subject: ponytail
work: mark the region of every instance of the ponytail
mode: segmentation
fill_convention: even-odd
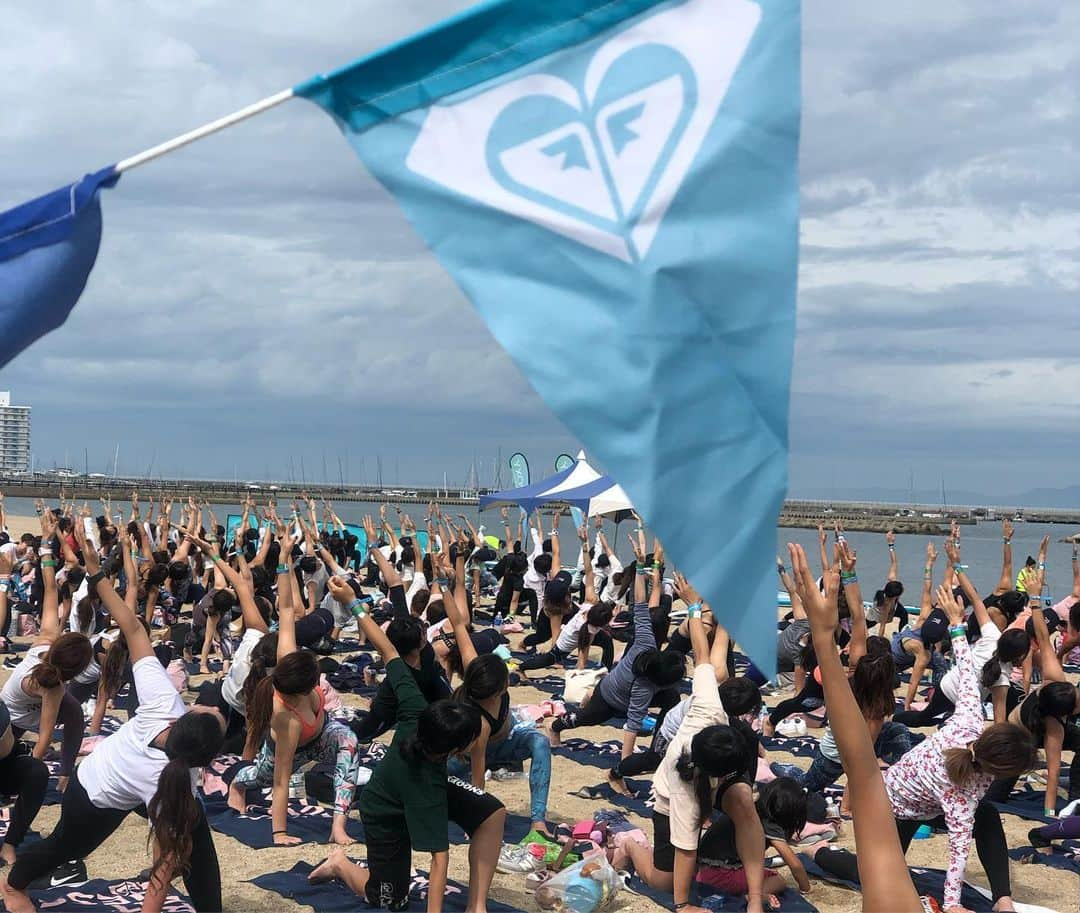
[[[947,773],[951,782],[959,787],[968,783],[978,772],[978,767],[972,750],[965,748],[949,748],[943,754]]]
[[[29,676],[32,682],[38,687],[44,690],[49,690],[62,685],[61,669],[43,657],[39,664],[33,669]]]
[[[104,662],[101,667],[100,684],[105,693],[110,697],[115,697],[123,683],[123,678],[129,659],[128,647],[125,635],[121,633],[113,642],[106,653]],[[150,629],[148,624],[142,616],[136,616],[149,637]]]
[[[1002,665],[996,651],[987,661],[982,668],[980,683],[981,687],[986,690],[990,690],[997,682],[1001,676],[1002,672]]]
[[[200,807],[192,792],[190,768],[186,762],[178,758],[172,758],[160,774],[157,789],[147,807],[152,830],[148,838],[148,847],[155,839],[160,852],[150,875],[151,882],[162,867],[166,865],[165,877],[188,869],[193,845],[193,834],[200,820]]]
[[[683,750],[676,762],[676,771],[680,779],[684,782],[692,784],[702,821],[707,820],[711,814],[715,799],[715,790],[712,783],[712,778],[708,772],[699,768],[692,759],[690,752]]]
[[[249,744],[260,745],[264,740],[269,727],[273,709],[273,703],[274,683],[271,675],[264,675],[257,683],[254,688],[249,689],[250,678],[245,684],[244,696],[247,725],[247,738]]]
[[[188,870],[193,844],[193,835],[204,819],[202,808],[192,791],[191,769],[209,765],[223,746],[225,731],[220,713],[189,711],[177,719],[168,730],[164,750],[169,759],[159,776],[157,788],[146,809],[153,830],[147,841],[156,840],[159,854],[150,875],[151,882],[163,868],[163,880],[171,880],[172,875]]]
[[[88,638],[80,633],[69,632],[59,636],[42,656],[29,677],[39,687],[46,690],[54,688],[78,675],[88,667],[93,657],[93,649]]]

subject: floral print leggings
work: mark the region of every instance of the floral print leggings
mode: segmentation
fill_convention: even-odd
[[[334,803],[335,813],[347,815],[353,799],[359,768],[357,738],[350,728],[341,722],[327,719],[320,735],[309,742],[297,747],[293,760],[292,772],[308,764],[327,764],[333,761]],[[247,788],[255,787],[266,788],[273,786],[275,748],[272,742],[267,738],[253,764],[242,769],[236,775],[233,782]]]

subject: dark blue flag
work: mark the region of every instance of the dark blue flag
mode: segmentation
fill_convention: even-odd
[[[81,295],[96,259],[102,233],[102,219],[98,196],[100,188],[114,186],[120,177],[112,165],[76,182],[0,214],[0,369],[35,341],[63,324]]]

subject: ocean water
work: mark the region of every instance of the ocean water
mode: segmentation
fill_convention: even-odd
[[[1063,598],[1072,590],[1071,545],[1058,542],[1064,537],[1080,532],[1080,528],[1056,524],[1016,523],[1012,542],[1014,579],[1027,556],[1036,557],[1042,536],[1050,535],[1046,575],[1049,594],[1056,600]],[[989,592],[997,585],[1002,565],[1001,522],[980,522],[975,526],[961,526],[961,547],[963,562],[969,566],[969,575],[980,592]],[[857,567],[864,598],[872,598],[874,591],[882,586],[888,574],[889,556],[884,534],[852,532],[846,536],[859,555]],[[897,534],[897,549],[900,580],[905,583],[904,601],[908,604],[918,604],[928,537]],[[788,565],[787,542],[799,543],[805,548],[815,574],[820,573],[816,530],[777,528],[777,552]],[[503,537],[502,521],[498,511],[481,513],[475,508],[447,508],[445,512],[455,517],[462,514],[476,525],[482,524],[488,534]],[[607,522],[604,527],[608,540],[622,559],[628,561],[631,555],[628,537],[634,527],[632,522],[622,523],[617,532],[613,523]],[[378,517],[378,504],[358,502],[342,502],[334,506],[336,511],[346,523],[359,523],[366,513]],[[569,516],[564,516],[559,530],[568,553],[563,556],[564,563],[571,564],[577,560],[577,545]],[[9,498],[5,500],[5,508],[9,515],[33,516],[35,507],[30,499]],[[227,514],[242,512],[238,504],[213,505],[219,522],[224,523]],[[401,505],[421,527],[426,511],[426,505]],[[946,562],[942,539],[934,541],[938,552],[935,579],[939,579]],[[127,515],[130,506],[124,501],[114,501],[114,510]],[[279,514],[288,512],[288,504],[279,504]],[[90,504],[96,516],[100,511],[100,504]],[[590,540],[596,535],[590,522]],[[516,519],[516,510],[511,512],[512,519]],[[392,504],[390,516],[395,517]]]

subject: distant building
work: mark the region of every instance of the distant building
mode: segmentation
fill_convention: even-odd
[[[30,467],[31,443],[31,406],[11,406],[11,392],[0,392],[0,472],[27,472]]]

